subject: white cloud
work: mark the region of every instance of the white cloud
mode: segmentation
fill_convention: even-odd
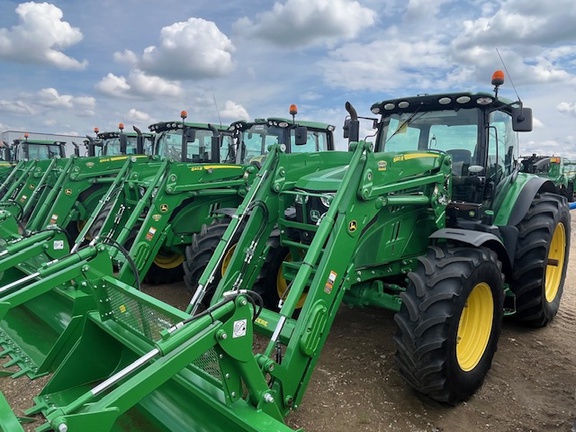
[[[128,120],[138,122],[146,122],[147,124],[151,124],[152,122],[152,118],[149,114],[139,110],[138,110],[134,108],[130,109],[127,115]]]
[[[358,1],[348,0],[288,0],[284,3],[275,2],[273,8],[269,11],[258,13],[254,19],[243,17],[235,22],[234,29],[240,35],[262,39],[279,46],[298,47],[316,44],[330,44],[338,41],[351,39],[357,36],[361,31],[374,25],[376,20],[376,13],[372,10],[361,5]]]
[[[249,120],[249,115],[246,109],[242,105],[229,100],[224,103],[224,107],[219,112],[221,117],[228,120],[232,121],[239,120]]]
[[[133,97],[159,99],[166,97],[174,97],[180,95],[183,91],[179,82],[166,80],[157,76],[150,76],[137,69],[130,72],[128,78],[110,73],[95,85],[96,89],[109,96],[117,98],[135,98]]]
[[[66,55],[61,51],[80,42],[83,36],[79,29],[71,26],[68,22],[62,21],[63,15],[62,10],[52,4],[28,2],[17,5],[16,12],[20,20],[20,24],[9,29],[0,28],[0,58],[20,63],[47,64],[63,69],[84,69],[87,65],[87,61],[79,61]]]
[[[576,103],[574,102],[560,102],[562,103],[558,104],[557,109],[560,113],[563,113],[571,115],[576,117]]]
[[[28,115],[33,113],[33,109],[27,104],[21,101],[16,101],[0,100],[0,112],[12,114],[23,115]]]
[[[236,50],[229,38],[219,30],[215,23],[199,18],[191,18],[185,22],[178,22],[161,29],[159,46],[150,46],[144,49],[141,57],[129,50],[115,53],[114,57],[116,61],[130,64],[149,75],[153,75],[169,79],[188,80],[225,76],[233,70],[232,53]]]

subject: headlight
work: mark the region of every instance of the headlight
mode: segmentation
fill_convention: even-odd
[[[308,202],[309,198],[309,196],[307,195],[298,194],[295,199],[295,203],[303,205],[301,204],[303,204]]]

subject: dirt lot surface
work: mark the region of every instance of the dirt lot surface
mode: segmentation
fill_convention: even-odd
[[[380,431],[421,432],[486,431],[520,432],[537,431],[576,431],[576,215],[573,211],[571,260],[560,310],[554,321],[544,329],[529,329],[505,322],[492,368],[483,386],[470,400],[455,407],[448,407],[437,403],[412,391],[398,374],[394,362],[394,346],[392,337],[395,331],[392,313],[378,309],[349,309],[344,307],[340,310],[301,406],[286,419],[289,425],[309,432]],[[38,393],[45,379],[31,382],[25,378],[14,380],[3,376],[0,380],[0,389],[18,414],[31,405],[31,397]],[[184,307],[189,298],[184,284],[146,288],[147,292],[179,307]]]

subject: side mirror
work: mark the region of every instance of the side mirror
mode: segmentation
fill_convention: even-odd
[[[359,141],[359,130],[360,126],[359,124],[359,120],[346,119],[343,128],[344,134],[343,132],[343,137],[348,139],[349,142],[354,141]]]
[[[512,127],[515,132],[528,132],[532,131],[533,127],[533,117],[531,108],[521,107],[512,107]]]
[[[295,145],[298,146],[306,145],[307,144],[308,136],[308,132],[306,127],[304,126],[297,126],[295,130]]]

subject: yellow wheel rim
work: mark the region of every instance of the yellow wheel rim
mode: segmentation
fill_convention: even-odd
[[[222,262],[221,271],[221,276],[224,276],[224,274],[230,263],[234,252],[236,247],[236,245],[232,245],[228,251],[226,253]]]
[[[166,255],[159,253],[154,260],[154,264],[161,268],[166,269],[172,269],[178,267],[184,260],[184,256],[178,253],[173,253]]]
[[[548,263],[546,267],[545,278],[545,297],[547,302],[552,302],[556,297],[560,287],[565,260],[566,238],[566,231],[563,223],[559,223],[556,227],[553,234],[548,254]]]
[[[277,289],[277,293],[280,299],[284,299],[284,296],[288,294],[286,293],[288,285],[283,275],[283,265],[281,265],[278,272],[276,282]],[[301,309],[303,306],[307,296],[307,293],[303,293],[296,305],[296,309]],[[289,253],[284,260],[289,262],[293,261],[292,253]]]
[[[465,371],[470,371],[476,367],[480,361],[487,347],[492,328],[493,312],[493,300],[492,293],[488,284],[483,282],[476,285],[470,294],[464,307],[459,323],[457,336],[456,355],[458,363],[461,369]]]

